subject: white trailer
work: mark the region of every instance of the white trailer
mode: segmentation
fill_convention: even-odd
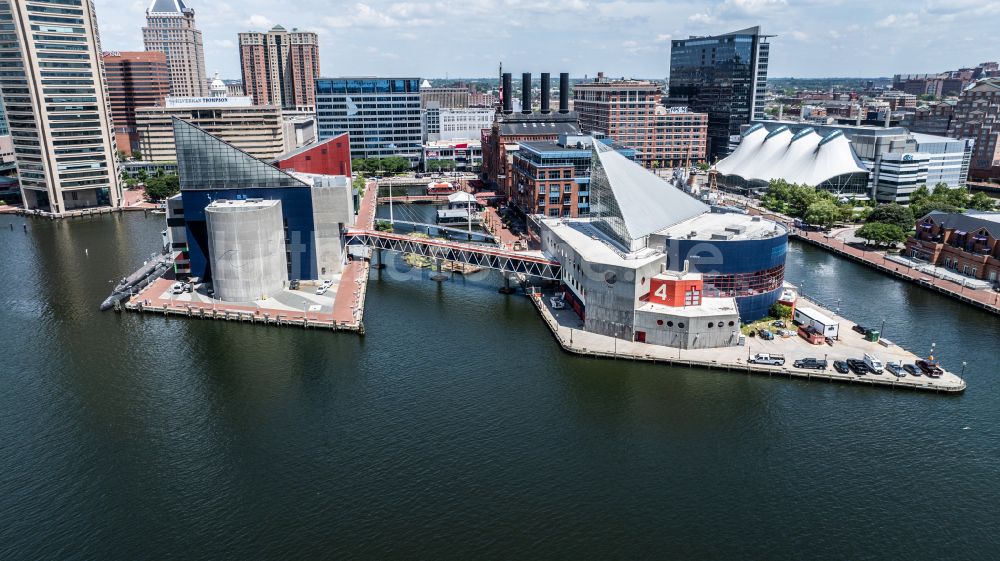
[[[824,314],[812,308],[801,308],[797,307],[794,312],[793,321],[797,324],[812,328],[817,332],[833,339],[837,339],[839,335],[839,322],[835,321]]]

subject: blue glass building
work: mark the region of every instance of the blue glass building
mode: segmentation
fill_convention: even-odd
[[[419,162],[422,152],[422,132],[419,85],[419,78],[319,78],[316,82],[317,127],[320,141],[347,132],[349,136],[352,158],[382,158],[396,156],[407,158],[414,166]]]
[[[768,36],[761,34],[759,26],[717,36],[697,37],[672,41],[669,84],[669,105],[687,106],[692,112],[708,113],[708,156],[712,161],[729,154],[729,138],[740,134],[742,125],[763,117],[769,50]]]

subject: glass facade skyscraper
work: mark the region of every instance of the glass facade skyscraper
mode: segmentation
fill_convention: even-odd
[[[420,160],[422,148],[422,135],[419,78],[321,78],[316,81],[317,126],[319,139],[323,140],[347,132],[349,136],[352,158],[382,158],[396,156],[407,158],[414,165]]]
[[[768,35],[762,35],[758,26],[718,36],[700,37],[672,41],[669,87],[669,105],[687,106],[691,111],[708,114],[708,154],[710,161],[727,156],[730,137],[739,137],[742,125],[763,117],[769,50]]]
[[[60,215],[72,210],[121,205],[122,194],[118,176],[110,108],[102,71],[101,52],[92,0],[0,0],[0,85],[17,162],[24,207]]]

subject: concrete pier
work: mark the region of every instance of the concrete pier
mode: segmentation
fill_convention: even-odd
[[[570,353],[613,359],[621,359],[651,362],[811,380],[857,384],[894,389],[906,389],[958,394],[966,389],[966,382],[958,376],[947,371],[939,378],[933,379],[926,376],[898,378],[887,370],[880,375],[870,374],[859,376],[852,373],[840,374],[833,369],[833,361],[851,358],[862,359],[864,352],[878,357],[884,362],[900,360],[904,363],[912,363],[921,358],[889,342],[874,343],[867,341],[858,333],[852,330],[853,323],[811,302],[810,307],[816,308],[840,322],[840,338],[832,345],[812,345],[797,335],[789,338],[776,337],[770,341],[747,337],[747,345],[707,349],[681,349],[635,342],[587,332],[580,329],[583,323],[572,309],[555,310],[551,308],[548,297],[539,292],[529,296],[562,348]],[[756,353],[769,353],[782,354],[786,360],[784,367],[748,363],[747,358]],[[828,360],[830,366],[824,371],[795,368],[791,364],[796,360],[809,357]]]

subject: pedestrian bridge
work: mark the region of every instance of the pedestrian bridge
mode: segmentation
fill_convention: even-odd
[[[384,250],[414,254],[429,258],[459,262],[496,270],[506,273],[518,273],[549,280],[560,280],[560,267],[559,263],[529,252],[519,252],[501,249],[494,246],[410,237],[405,235],[366,229],[348,229],[345,235],[347,245],[362,245],[375,250]]]

